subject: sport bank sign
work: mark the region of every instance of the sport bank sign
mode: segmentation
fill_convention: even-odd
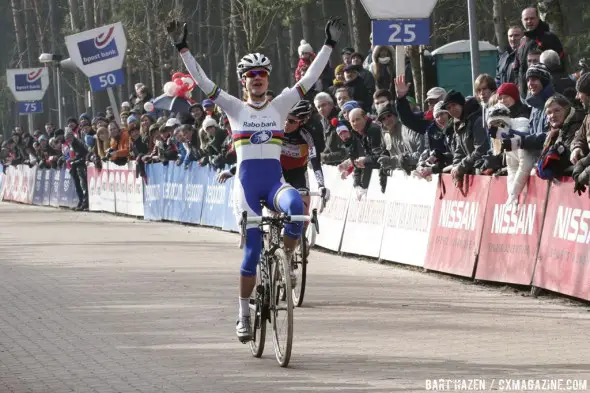
[[[49,83],[49,76],[47,68],[28,68],[24,69],[7,69],[7,83],[16,100],[19,101],[33,101],[42,100]]]
[[[127,43],[122,24],[119,22],[101,27],[65,37],[67,48],[72,60],[85,75],[90,77],[114,70],[121,69],[122,67],[127,47]]]

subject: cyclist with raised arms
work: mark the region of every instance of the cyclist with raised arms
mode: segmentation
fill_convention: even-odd
[[[167,27],[168,35],[180,54],[187,69],[203,92],[227,114],[231,126],[233,142],[237,156],[237,173],[234,189],[235,212],[238,217],[245,210],[249,216],[261,216],[260,200],[264,199],[270,208],[291,215],[301,215],[304,209],[301,196],[295,189],[284,182],[280,161],[283,132],[282,127],[290,110],[316,82],[327,64],[332,51],[341,35],[343,26],[342,21],[338,18],[329,20],[325,29],[326,38],[325,44],[302,79],[293,87],[285,91],[270,102],[266,99],[272,65],[267,57],[259,53],[248,54],[241,59],[237,66],[237,73],[248,94],[248,101],[245,102],[224,92],[207,77],[188,49],[187,42],[187,24],[182,25],[177,21],[170,22]],[[237,336],[242,343],[252,339],[250,316],[249,299],[255,286],[257,265],[260,259],[262,242],[260,230],[253,223],[247,229],[244,257],[241,265],[239,287],[239,313],[236,329]],[[292,256],[302,232],[302,223],[290,223],[285,225],[284,247],[288,257]]]

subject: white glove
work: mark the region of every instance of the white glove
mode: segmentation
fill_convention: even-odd
[[[367,189],[365,189],[359,186],[358,186],[354,189],[356,189],[357,199],[359,202],[367,193]]]
[[[319,192],[324,196],[326,203],[330,198],[330,190],[328,188],[324,187],[319,187]]]

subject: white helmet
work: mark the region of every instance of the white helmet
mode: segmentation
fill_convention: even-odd
[[[262,68],[266,69],[270,73],[272,70],[272,66],[270,61],[265,55],[258,53],[252,53],[243,57],[240,61],[237,66],[237,73],[240,79],[248,70],[255,68]]]

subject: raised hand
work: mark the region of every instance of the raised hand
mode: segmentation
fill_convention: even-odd
[[[171,20],[167,25],[166,30],[169,38],[173,46],[174,46],[180,51],[185,48],[188,48],[186,41],[187,36],[188,32],[187,23],[182,24],[176,20]]]
[[[411,83],[406,83],[404,75],[400,75],[395,78],[395,86],[396,94],[398,98],[402,98],[404,97],[408,94],[410,87]]]
[[[342,34],[344,25],[340,17],[335,18],[330,18],[326,25],[325,30],[326,37],[325,44],[334,48]]]

